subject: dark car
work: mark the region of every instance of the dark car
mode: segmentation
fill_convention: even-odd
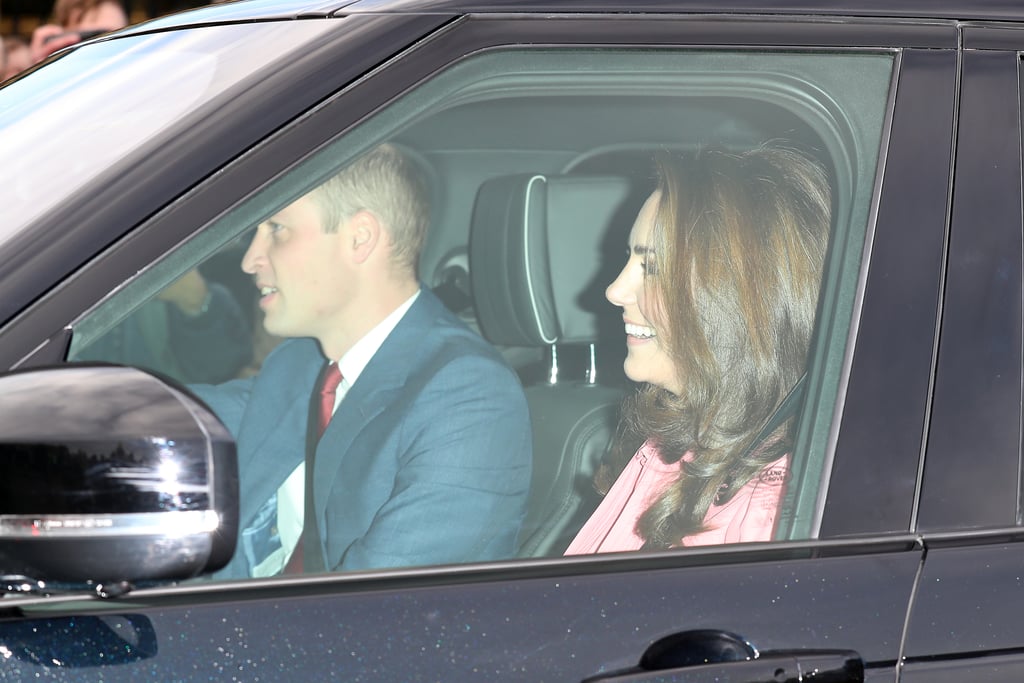
[[[1022,209],[1021,80],[1024,9],[1008,2],[707,2],[689,1],[255,0],[219,5],[152,21],[66,50],[0,88],[0,361],[0,452],[5,473],[0,488],[0,680],[472,681],[1014,681],[1024,679],[1024,529],[1022,525]],[[238,267],[253,227],[367,149],[385,140],[407,152],[430,182],[430,232],[418,269],[424,285],[497,348],[521,379],[532,417],[533,481],[517,554],[495,561],[232,580],[211,576],[234,552],[239,492],[233,438],[183,383],[203,381],[160,362],[163,353],[230,354],[229,344],[251,345],[254,371],[275,340],[262,335],[253,282]],[[650,187],[652,154],[659,150],[748,149],[767,143],[796,148],[826,169],[832,195],[832,223],[806,378],[790,409],[798,427],[773,541],[569,557],[562,553],[596,503],[590,482],[634,386],[623,375],[622,314],[602,297],[620,267],[629,228]],[[197,346],[164,316],[132,339],[157,351],[141,362],[126,354],[125,328],[182,277],[195,272],[237,302],[247,329]]]

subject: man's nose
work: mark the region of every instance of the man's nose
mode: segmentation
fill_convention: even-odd
[[[241,263],[241,269],[248,274],[255,274],[259,263],[264,259],[264,251],[261,244],[259,230],[257,230],[253,236],[247,249],[243,256]]]

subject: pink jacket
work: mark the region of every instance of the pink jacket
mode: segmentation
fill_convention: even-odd
[[[685,461],[692,459],[692,454],[688,454],[678,463],[666,464],[660,458],[655,447],[648,440],[637,452],[615,482],[599,506],[579,532],[566,551],[567,555],[639,550],[644,542],[635,532],[637,520],[668,486],[675,482]],[[681,538],[679,545],[688,546],[771,540],[788,473],[789,456],[785,455],[766,466],[723,505],[711,505],[704,519],[707,531]]]

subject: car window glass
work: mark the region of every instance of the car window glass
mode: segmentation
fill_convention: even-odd
[[[276,574],[302,552],[305,572],[445,564],[580,553],[815,537],[828,475],[833,424],[854,312],[895,59],[891,52],[502,50],[475,56],[431,78],[275,181],[109,297],[75,324],[70,357],[142,365],[191,385],[237,436],[242,474],[243,537],[227,577]],[[378,308],[366,308],[386,287],[359,274],[378,252],[368,245],[387,245],[386,271],[415,266],[420,292],[397,287]],[[327,430],[318,435],[323,366],[339,359],[343,376]],[[428,229],[421,248],[413,237],[419,219]],[[622,476],[647,495],[623,494]],[[619,430],[624,411],[640,429]],[[296,468],[314,458],[314,478]],[[312,537],[300,518],[317,521]],[[398,177],[412,189],[392,192]]]
[[[8,161],[0,172],[6,233],[15,232],[55,207],[102,172],[107,172],[128,156],[148,153],[154,145],[171,145],[182,130],[216,110],[219,102],[244,80],[261,78],[265,66],[310,38],[331,30],[330,22],[292,22],[287,26],[209,26],[186,32],[171,32],[129,37],[82,46],[30,77],[7,84],[0,93],[0,150]],[[31,132],[42,129],[63,131],[60,136],[41,136]],[[75,163],[52,164],[54,158],[69,159]]]

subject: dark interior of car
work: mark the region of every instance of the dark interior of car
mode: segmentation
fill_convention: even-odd
[[[829,147],[806,117],[756,90],[770,91],[767,83],[749,84],[744,96],[703,96],[668,86],[639,89],[619,79],[570,87],[553,76],[550,83],[496,84],[411,125],[395,138],[425,165],[434,184],[435,207],[431,236],[422,259],[422,276],[473,326],[504,352],[521,377],[530,406],[534,432],[534,472],[530,507],[520,540],[521,556],[560,556],[599,500],[590,481],[615,431],[622,399],[634,389],[621,370],[625,349],[620,310],[606,301],[603,292],[622,266],[629,230],[641,204],[653,189],[653,153],[658,150],[715,146],[743,150],[771,140],[794,146],[819,158],[835,173]]]

